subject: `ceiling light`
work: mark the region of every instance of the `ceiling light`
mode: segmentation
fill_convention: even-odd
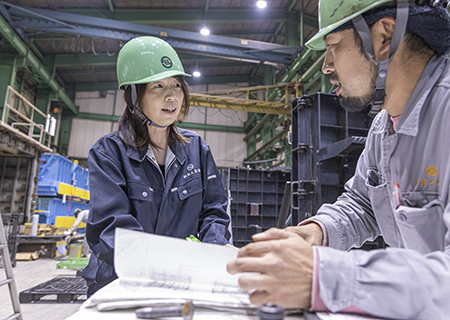
[[[257,4],[257,7],[262,9],[266,7],[267,6],[267,2],[262,0],[258,0],[260,1],[257,1],[256,6]]]
[[[201,75],[201,73],[200,72],[196,70],[196,71],[193,72],[193,76],[196,77],[200,77]]]
[[[206,27],[203,27],[200,31],[201,34],[207,36],[210,34],[210,30],[205,26]]]

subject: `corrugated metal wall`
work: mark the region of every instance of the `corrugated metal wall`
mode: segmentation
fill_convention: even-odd
[[[216,162],[219,167],[229,167],[242,166],[242,161],[246,156],[247,150],[247,146],[244,140],[245,133],[240,133],[219,131],[190,129],[205,139],[205,141],[209,144]],[[102,136],[116,129],[117,123],[113,123],[109,121],[104,121],[75,118],[72,123],[70,140],[69,143],[68,156],[75,158],[86,158],[90,147]],[[120,116],[125,108],[122,91],[108,91],[101,96],[98,91],[95,92],[77,92],[75,102],[80,107],[79,111],[83,113],[91,113]],[[189,115],[185,119],[184,123],[198,123],[210,125],[231,126],[242,127],[248,116],[247,112],[236,111],[232,110],[191,107]],[[238,88],[236,86],[212,85],[207,88],[206,86],[191,86],[191,92],[200,93],[204,93],[206,90],[213,91],[232,89]]]
[[[101,137],[106,134],[111,132],[111,122],[94,120],[82,119],[78,119],[74,118],[72,122],[71,133],[70,137],[68,153],[69,157],[78,158],[87,158],[88,152],[92,145]],[[115,123],[112,130],[116,129]]]

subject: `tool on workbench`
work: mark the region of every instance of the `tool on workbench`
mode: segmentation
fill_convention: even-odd
[[[285,309],[280,305],[272,303],[266,303],[257,307],[256,312],[259,318],[259,320],[280,320],[284,319],[285,313]]]
[[[177,305],[165,306],[160,306],[140,308],[135,311],[137,318],[142,319],[156,319],[164,317],[183,317],[184,320],[192,320],[194,312],[194,306],[192,301],[186,301],[185,303]]]

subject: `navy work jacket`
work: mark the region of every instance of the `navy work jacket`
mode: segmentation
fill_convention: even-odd
[[[191,141],[185,144],[176,142],[168,146],[164,176],[161,171],[151,150],[139,152],[132,147],[126,145],[115,131],[99,139],[90,150],[88,160],[91,197],[90,202],[90,212],[85,233],[92,252],[89,264],[82,272],[89,288],[88,296],[100,288],[117,278],[113,266],[115,228],[119,227],[161,235],[182,238],[198,234],[200,241],[222,245],[227,244],[230,234],[227,228],[230,220],[226,212],[227,198],[218,170],[209,147],[205,141],[194,132],[179,129],[181,134]]]

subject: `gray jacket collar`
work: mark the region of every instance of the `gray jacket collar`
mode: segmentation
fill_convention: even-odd
[[[434,56],[427,65],[424,70],[401,116],[397,130],[397,133],[413,136],[417,135],[419,124],[420,115],[429,95],[436,83],[442,75],[445,66],[446,58]],[[392,127],[392,122],[386,110],[382,110],[374,120],[372,127],[373,133],[378,134],[386,132]]]

